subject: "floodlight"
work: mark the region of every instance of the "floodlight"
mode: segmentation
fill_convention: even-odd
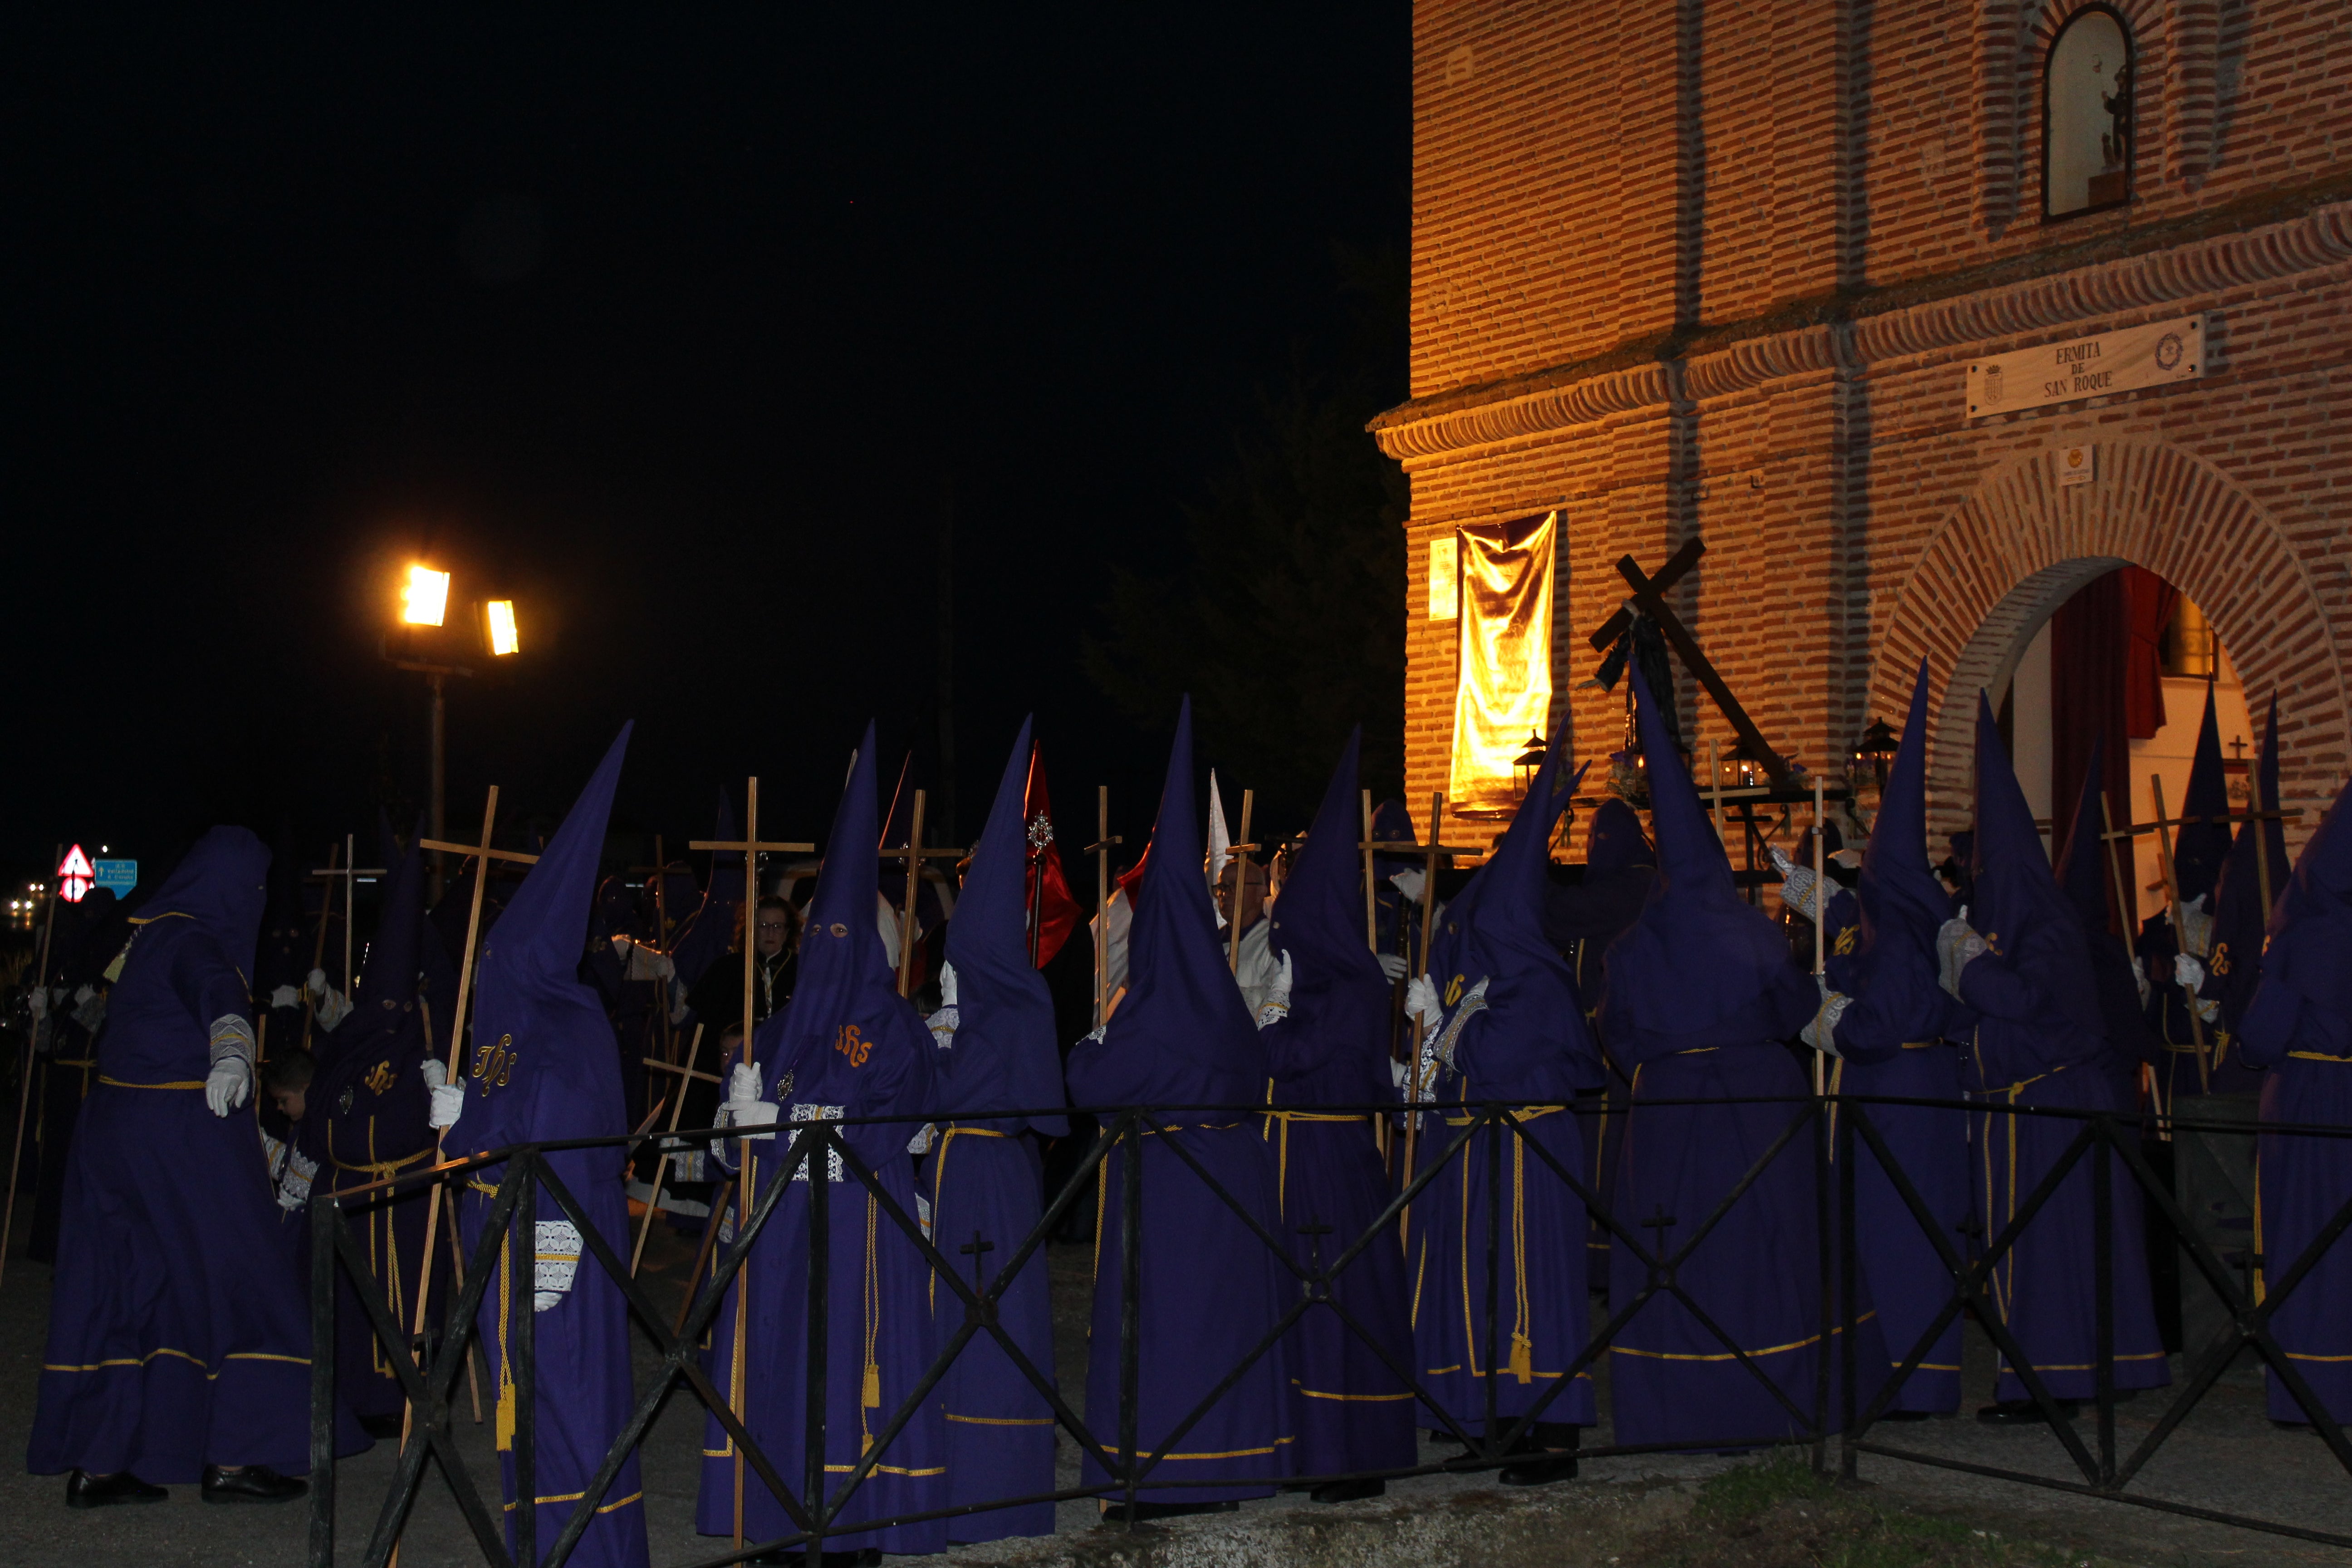
[[[490,600],[486,605],[490,652],[495,656],[506,656],[519,652],[519,640],[513,602],[507,600]]]
[[[406,624],[438,626],[444,623],[451,574],[419,564],[413,564],[408,568],[407,582],[404,591],[402,618]]]

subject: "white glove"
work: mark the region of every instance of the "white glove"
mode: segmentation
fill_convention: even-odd
[[[1388,879],[1409,901],[1418,902],[1422,898],[1425,883],[1424,872],[1417,868],[1409,868],[1393,874]]]
[[[721,1108],[721,1124],[739,1128],[772,1125],[778,1119],[779,1106],[763,1099],[763,1088],[757,1068],[749,1064],[739,1063],[730,1072],[728,1097]],[[748,1135],[762,1142],[771,1139],[773,1134],[764,1132]]]
[[[1425,973],[1412,980],[1408,986],[1405,1000],[1405,1010],[1408,1016],[1421,1019],[1426,1031],[1434,1031],[1442,1022],[1444,1015],[1437,989],[1430,976]]]
[[[37,986],[28,994],[27,1005],[30,1017],[37,1022],[46,1018],[48,1009],[47,987]]]
[[[1392,984],[1405,977],[1407,965],[1402,955],[1383,952],[1377,955],[1379,964],[1386,979]]]
[[[2174,980],[2177,984],[2192,993],[2196,992],[2204,983],[2206,976],[2205,967],[2197,958],[2186,952],[2176,953],[2174,967]]]
[[[229,1057],[215,1063],[208,1073],[205,1086],[206,1103],[216,1117],[226,1117],[232,1109],[242,1106],[249,1096],[252,1079],[251,1066],[240,1057]]]
[[[293,1008],[299,1005],[301,993],[296,986],[289,984],[277,986],[271,993],[268,1005],[272,1009]]]
[[[309,972],[302,989],[315,998],[323,998],[330,991],[325,973],[322,968],[315,967]]]
[[[1293,956],[1286,951],[1280,954],[1278,964],[1264,989],[1260,1005],[1255,1015],[1255,1026],[1261,1030],[1289,1015],[1288,1002],[1293,982]]]
[[[943,962],[939,980],[941,1008],[956,1008],[958,1002],[957,975],[951,962]]]
[[[463,1087],[449,1085],[447,1068],[440,1061],[428,1058],[420,1065],[420,1072],[429,1088],[431,1102],[428,1111],[428,1125],[437,1129],[445,1129],[455,1124],[462,1114],[464,1100]]]
[[[2140,1004],[2145,1006],[2149,999],[2150,988],[2142,958],[2136,954],[2130,962]]]
[[[255,1052],[255,1037],[250,1024],[239,1015],[228,1014],[215,1019],[209,1028],[210,1067],[204,1088],[208,1106],[217,1117],[226,1117],[231,1109],[243,1105],[250,1096],[254,1078],[252,1062]]]
[[[78,1006],[85,1005],[96,994],[94,986],[85,984],[75,990],[72,999]]]

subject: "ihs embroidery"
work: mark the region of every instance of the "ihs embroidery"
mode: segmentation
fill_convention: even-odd
[[[512,1050],[512,1035],[502,1035],[495,1046],[478,1047],[469,1072],[487,1093],[492,1087],[502,1087],[509,1082],[512,1069],[519,1059],[519,1054]]]
[[[380,1097],[388,1091],[396,1080],[396,1075],[393,1071],[388,1061],[380,1062],[372,1070],[364,1081],[373,1093]],[[349,1106],[347,1102],[343,1108],[348,1111]]]

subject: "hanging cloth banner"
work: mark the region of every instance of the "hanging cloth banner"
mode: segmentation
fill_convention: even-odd
[[[1530,737],[1546,735],[1552,690],[1551,647],[1557,511],[1508,524],[1471,526],[1459,531],[1458,684],[1448,792],[1449,804],[1457,811],[1507,813],[1517,805],[1515,759],[1528,748]]]

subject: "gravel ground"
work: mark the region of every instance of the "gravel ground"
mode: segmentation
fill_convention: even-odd
[[[1184,1522],[1140,1539],[1101,1527],[1091,1501],[1062,1504],[1055,1539],[957,1550],[954,1559],[973,1563],[1080,1561],[1107,1551],[1139,1564],[1144,1538],[1233,1543],[1244,1558],[1307,1561],[1333,1525],[1373,1523],[1440,1510],[1472,1520],[1491,1506],[1499,1521],[1534,1498],[1552,1510],[1621,1505],[1633,1497],[1681,1497],[1740,1460],[1654,1455],[1588,1460],[1579,1481],[1529,1492],[1496,1492],[1491,1475],[1426,1477],[1392,1483],[1388,1499],[1319,1510],[1292,1495],[1245,1505],[1241,1514]],[[2322,1563],[2352,1565],[2352,1552],[1889,1458],[1864,1457],[1860,1496],[1886,1507],[2120,1562],[2192,1564]],[[92,1568],[92,1564],[296,1564],[304,1559],[307,1510],[205,1508],[188,1487],[162,1507],[68,1512],[59,1479],[19,1475],[0,1479],[0,1563],[26,1568]],[[2273,1428],[2264,1415],[2260,1372],[2232,1371],[2147,1468],[2137,1490],[2173,1500],[2352,1534],[2352,1486],[2315,1437]],[[673,1395],[646,1444],[644,1470],[653,1562],[665,1567],[696,1562],[724,1546],[691,1532],[703,1413],[689,1393]],[[0,1287],[0,1427],[20,1442],[28,1430],[47,1309],[48,1269],[16,1258]],[[1985,1428],[1966,1418],[1879,1427],[1874,1438],[1933,1455],[2065,1479],[2073,1474],[2059,1442],[2045,1428]],[[1089,1250],[1082,1246],[1053,1248],[1059,1373],[1074,1405],[1082,1401]],[[404,1539],[403,1568],[458,1568],[479,1561],[445,1487],[429,1479]],[[388,1444],[341,1467],[338,1509],[339,1561],[355,1563],[393,1473]],[[646,1265],[656,1297],[675,1300],[692,1259],[683,1245],[658,1229]],[[2118,1454],[2126,1456],[2162,1415],[2163,1395],[2151,1391],[2117,1413]],[[1970,1406],[1990,1396],[1990,1348],[1972,1331],[1967,1351]],[[488,1426],[464,1426],[459,1439],[476,1476],[495,1484]],[[1076,1484],[1076,1449],[1063,1438],[1062,1484]],[[1442,1561],[1454,1551],[1433,1539],[1419,1548],[1423,1562]],[[640,1376],[652,1372],[651,1352],[641,1343]],[[1454,1452],[1424,1446],[1431,1462]]]

